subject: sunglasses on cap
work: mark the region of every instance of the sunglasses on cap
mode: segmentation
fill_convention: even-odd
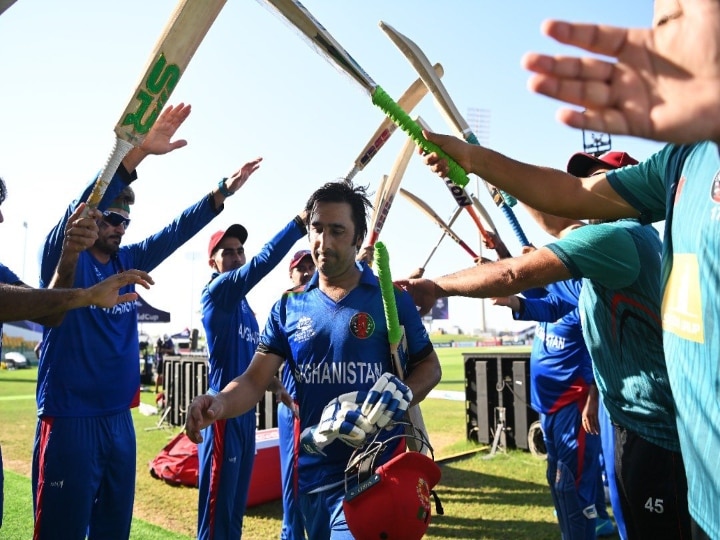
[[[110,225],[116,227],[122,224],[125,229],[129,226],[131,220],[128,218],[116,212],[112,211],[105,211],[101,214],[103,215],[103,220]]]

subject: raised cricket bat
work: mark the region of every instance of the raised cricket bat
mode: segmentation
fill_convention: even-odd
[[[404,381],[405,368],[409,354],[407,348],[407,344],[404,327],[400,324],[389,262],[389,257],[387,249],[383,242],[379,241],[375,245],[375,258],[377,266],[377,273],[380,286],[387,327],[391,358],[397,377]],[[419,405],[410,406],[407,412],[410,420],[416,430],[420,431],[425,435],[425,439],[429,441],[428,433]],[[429,450],[428,446],[413,438],[407,438],[407,445],[409,449],[427,454]]]
[[[345,182],[350,182],[359,172],[363,170],[396,130],[397,126],[389,117],[385,117],[382,123],[364,147],[356,159],[352,168],[345,177]],[[405,111],[409,113],[422,99],[427,93],[427,87],[419,77],[418,77],[398,100],[398,105]],[[442,77],[444,73],[441,64],[436,63],[433,68],[438,77]]]
[[[461,239],[427,203],[417,196],[402,188],[400,188],[400,194],[407,198],[409,201],[417,207],[428,217],[434,222],[468,253],[473,259],[477,259],[478,255]]]
[[[488,233],[482,221],[476,212],[470,196],[464,187],[457,186],[447,179],[443,180],[458,205],[468,213],[478,229],[485,243],[490,250],[495,248],[494,240]],[[431,131],[428,125],[422,118],[418,117],[418,124],[427,131]]]
[[[409,137],[403,146],[394,163],[390,173],[387,177],[382,186],[382,192],[376,206],[374,208],[373,216],[371,221],[372,225],[369,238],[368,245],[374,245],[377,241],[382,230],[393,202],[398,190],[404,174],[415,149],[415,144]]]
[[[315,50],[359,85],[371,98],[372,102],[376,105],[404,131],[426,152],[434,152],[447,160],[449,169],[448,177],[455,183],[464,187],[469,181],[466,172],[451,158],[436,145],[428,141],[423,137],[421,128],[360,66],[354,59],[339,43],[312,15],[298,0],[257,0],[295,28]]]
[[[463,139],[472,144],[479,145],[479,141],[464,118],[459,112],[440,79],[434,76],[431,64],[421,49],[411,40],[396,30],[391,26],[381,21],[380,26],[415,69],[428,87],[441,111],[449,123]],[[495,203],[502,211],[516,236],[523,246],[530,245],[511,207],[514,199],[483,180]]]
[[[88,208],[94,208],[98,206],[112,178],[123,159],[132,148],[140,145],[160,114],[195,52],[227,0],[180,0],[156,43],[141,77],[127,105],[114,129],[116,137],[114,148],[94,186],[87,202]]]

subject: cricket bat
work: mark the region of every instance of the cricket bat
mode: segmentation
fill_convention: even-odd
[[[463,139],[472,144],[479,145],[479,141],[464,118],[459,112],[440,79],[434,76],[431,64],[421,49],[411,40],[396,30],[391,26],[381,21],[380,26],[415,69],[428,87],[441,111],[449,123]],[[495,203],[502,211],[516,236],[523,246],[530,245],[511,207],[515,203],[514,199],[483,180]]]
[[[400,193],[423,212],[428,217],[440,227],[444,232],[464,249],[473,259],[477,259],[478,255],[461,239],[427,203],[417,196],[402,188],[400,188]]]
[[[377,265],[377,273],[381,291],[388,332],[391,360],[398,378],[404,380],[405,368],[408,357],[407,345],[404,327],[400,324],[389,262],[389,257],[387,249],[383,242],[379,241],[375,244],[375,258]],[[408,408],[408,416],[415,429],[423,433],[425,440],[429,441],[427,430],[419,405],[415,405]],[[417,438],[407,438],[408,449],[428,454],[430,450],[427,445],[423,444]]]
[[[359,154],[354,163],[352,168],[345,177],[345,182],[351,182],[354,177],[367,166],[380,149],[387,141],[396,130],[397,126],[389,117],[386,117]],[[427,93],[427,86],[418,77],[397,101],[398,105],[405,111],[409,113],[422,99]],[[438,77],[442,77],[444,72],[441,64],[436,63],[433,68]]]
[[[376,243],[383,228],[394,199],[410,160],[414,152],[415,145],[409,137],[403,146],[394,163],[390,173],[386,178],[382,186],[382,192],[374,208],[368,244],[372,246]]]
[[[377,106],[404,131],[409,135],[412,140],[426,152],[435,152],[447,161],[449,169],[448,177],[455,183],[464,187],[469,181],[466,172],[451,158],[436,145],[428,141],[423,137],[421,128],[360,66],[354,59],[339,43],[311,14],[298,0],[257,0],[264,6],[295,28],[315,50],[360,86],[371,98],[373,103]]]
[[[444,229],[440,237],[423,264],[420,268],[424,271],[445,237],[448,236],[448,232]],[[463,209],[461,206],[457,206],[454,211],[447,223],[447,227],[451,228],[455,221],[459,216]]]
[[[180,0],[151,52],[143,73],[114,129],[116,138],[114,147],[103,169],[95,183],[87,202],[88,208],[97,208],[112,178],[123,159],[132,148],[140,145],[160,114],[195,52],[227,0]]]

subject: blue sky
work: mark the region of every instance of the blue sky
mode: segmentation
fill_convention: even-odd
[[[135,242],[156,231],[252,157],[264,156],[261,168],[215,221],[152,273],[158,285],[142,294],[150,304],[173,313],[169,326],[145,324],[144,330],[152,335],[201,326],[197,311],[200,291],[210,275],[206,259],[207,240],[214,231],[239,221],[250,230],[246,248],[251,256],[301,209],[310,193],[321,184],[344,175],[383,117],[366,94],[307,46],[294,31],[255,1],[228,1],[172,95],[170,103],[191,102],[194,111],[178,135],[190,143],[169,156],[150,157],[140,166],[132,224],[123,242]],[[125,106],[157,38],[175,4],[174,0],[103,2],[88,0],[19,0],[0,17],[0,172],[9,189],[0,232],[1,260],[33,286],[37,284],[37,250],[66,207],[105,162],[114,142],[113,128]],[[306,0],[305,5],[389,95],[398,98],[417,74],[377,25],[382,19],[415,41],[432,61],[444,64],[444,82],[461,113],[475,107],[489,113],[489,146],[521,161],[562,168],[571,154],[582,149],[582,133],[563,126],[553,119],[559,104],[526,90],[528,76],[519,63],[524,52],[573,53],[541,35],[539,26],[546,17],[629,26],[649,26],[653,2],[520,1],[422,0]],[[393,275],[401,278],[425,260],[441,231],[401,197],[394,203],[381,236],[389,250]],[[451,215],[454,203],[443,184],[414,156],[402,185],[425,200],[443,217]],[[248,295],[262,325],[272,304],[289,284],[285,261]],[[375,189],[382,175],[388,173],[406,137],[399,130],[356,180]],[[447,238],[426,268],[428,277],[441,275],[473,264],[461,248]],[[449,322],[468,330],[482,326],[481,301],[452,298]],[[659,144],[614,136],[612,145],[642,159],[660,148]],[[507,310],[485,305],[485,326],[498,329],[516,328]],[[415,110],[437,131],[451,133],[428,96]],[[520,252],[517,244],[482,187],[477,194],[489,209],[512,253]],[[461,215],[453,228],[468,243],[479,249],[478,233],[468,216]],[[520,209],[517,213],[531,241],[540,246],[549,240]],[[474,176],[469,191],[478,192]]]

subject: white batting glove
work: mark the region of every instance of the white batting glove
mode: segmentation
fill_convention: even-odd
[[[386,427],[389,423],[401,420],[413,397],[412,390],[392,373],[383,373],[382,375],[368,393],[367,397],[362,405],[360,410],[370,423],[379,428]]]
[[[300,437],[300,441],[303,448],[308,454],[325,455],[322,449],[337,439],[353,447],[358,447],[363,444],[368,434],[376,432],[376,427],[365,418],[360,411],[360,404],[366,396],[366,392],[351,392],[333,399],[325,406],[319,423],[303,430]]]

